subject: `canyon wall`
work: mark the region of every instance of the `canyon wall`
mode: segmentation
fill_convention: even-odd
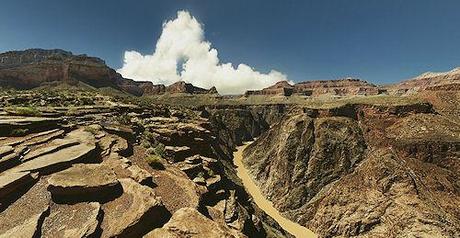
[[[244,162],[266,197],[287,217],[313,230],[322,237],[344,236],[385,237],[414,235],[419,236],[453,237],[460,232],[460,188],[456,179],[460,171],[458,160],[460,153],[460,128],[458,119],[447,114],[440,114],[429,102],[400,106],[352,105],[331,109],[312,109],[304,108],[304,113],[289,113],[279,122],[262,135],[244,151]],[[458,93],[455,98],[458,105],[460,97]]]

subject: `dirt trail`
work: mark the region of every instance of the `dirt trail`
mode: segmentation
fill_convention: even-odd
[[[250,193],[258,207],[265,211],[268,215],[278,222],[282,228],[291,234],[298,238],[310,238],[317,237],[313,232],[306,228],[282,216],[276,208],[274,208],[272,203],[263,196],[260,190],[254,182],[250,176],[248,170],[244,166],[242,161],[243,157],[243,151],[250,143],[245,144],[245,145],[238,147],[236,152],[234,152],[234,163],[237,167],[237,176],[241,179],[246,190]]]

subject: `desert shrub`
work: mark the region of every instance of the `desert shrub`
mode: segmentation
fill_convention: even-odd
[[[25,129],[13,129],[10,134],[12,136],[21,136],[27,134],[29,130],[24,128]]]
[[[27,106],[29,107],[8,107],[4,110],[12,114],[24,116],[40,116],[41,114],[39,110],[34,107],[33,107]]]
[[[151,148],[151,143],[148,141],[144,139],[144,140],[141,141],[141,146],[147,149],[150,149],[150,147],[153,151],[153,148]],[[153,152],[152,154],[154,154]]]
[[[118,116],[115,118],[117,122],[123,125],[127,125],[131,124],[131,116],[127,115],[128,114],[125,114]]]
[[[94,135],[97,135],[99,132],[96,128],[92,127],[86,127],[85,126],[84,131],[89,132]]]
[[[199,172],[197,175],[197,177],[202,178],[204,178],[204,174],[205,176],[204,172]]]
[[[78,111],[79,110],[75,107],[69,107],[67,111],[66,110],[65,115],[70,116],[75,115]]]
[[[155,149],[152,147],[151,147],[147,149],[146,152],[146,153],[151,155],[155,155]]]
[[[161,143],[158,143],[154,148],[154,154],[159,156],[161,157],[165,157],[165,145]]]
[[[209,169],[208,171],[207,169],[207,173],[209,177],[213,177],[215,174],[213,170]]]
[[[156,155],[152,155],[147,157],[146,158],[146,162],[153,168],[160,169],[164,169],[164,166],[161,161],[163,159],[160,156]]]
[[[154,133],[147,131],[145,131],[144,134],[143,133],[145,139],[156,144],[156,137]]]

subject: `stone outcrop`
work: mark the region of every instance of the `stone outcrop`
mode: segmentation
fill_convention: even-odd
[[[376,95],[386,93],[386,90],[375,85],[359,79],[345,78],[346,79],[330,80],[306,81],[297,83],[292,85],[286,81],[281,81],[272,86],[259,90],[246,91],[245,96],[256,95],[269,95],[290,96],[294,94],[298,95],[307,96],[332,95],[337,96],[371,95]]]
[[[47,186],[46,181],[39,181],[23,195],[15,201],[0,213],[0,237],[36,237],[40,236],[40,230],[44,220],[49,213],[50,194],[46,189]]]
[[[48,189],[51,193],[55,201],[59,199],[69,199],[87,201],[107,200],[112,197],[120,193],[120,184],[117,179],[115,173],[107,166],[95,164],[76,164],[70,168],[51,175],[48,181],[49,185]]]
[[[141,185],[131,179],[120,179],[120,182],[123,188],[123,194],[118,198],[103,205],[104,219],[101,225],[102,229],[102,237],[126,237],[124,236],[137,237],[146,233],[156,227],[158,227],[166,221],[170,215],[161,202],[156,196],[154,192],[151,188]]]
[[[0,87],[20,89],[31,89],[46,86],[58,86],[64,84],[74,86],[83,87],[104,88],[108,87],[138,96],[145,95],[158,95],[166,93],[209,94],[217,94],[215,87],[208,90],[200,88],[184,82],[177,82],[167,87],[163,85],[155,85],[151,82],[136,81],[124,78],[114,70],[106,65],[104,61],[98,58],[85,55],[75,55],[71,52],[57,49],[52,50],[36,49],[30,49],[22,51],[11,51],[0,54]]]
[[[265,88],[261,90],[253,90],[247,91],[245,92],[245,96],[256,95],[275,95],[286,96],[290,96],[293,94],[294,90],[294,86],[290,84],[286,81],[280,81],[275,84],[275,85]]]
[[[196,209],[190,208],[182,208],[174,213],[169,222],[165,224],[162,228],[156,229],[144,236],[146,238],[158,238],[162,237],[167,238],[192,237],[236,237],[246,237],[245,235],[236,231],[232,230],[225,226],[221,225],[199,213]]]
[[[43,225],[41,236],[44,237],[58,237],[79,238],[92,237],[96,236],[97,230],[99,226],[99,221],[102,217],[101,208],[100,204],[96,202],[90,202],[88,203],[81,203],[70,205],[53,204],[50,209],[50,214],[45,219]]]
[[[318,111],[303,109],[304,113],[289,114],[280,122],[274,125],[245,150],[245,163],[264,194],[287,217],[311,229],[322,237],[347,236],[378,237],[387,236],[418,236],[451,237],[460,230],[459,210],[457,209],[460,199],[455,179],[458,173],[459,137],[460,129],[455,119],[448,114],[440,115],[427,105],[421,104],[400,106],[381,106],[355,105],[342,108],[324,109]]]
[[[427,90],[428,91],[458,91],[460,88],[460,68],[455,68],[447,72],[427,72],[420,75],[414,78],[407,80],[401,82],[387,87],[389,91],[394,94],[408,94]]]
[[[181,81],[174,83],[166,87],[166,92],[172,94],[182,93],[189,94],[217,94],[217,91],[215,87],[213,87],[209,90],[194,86],[192,84],[184,82],[185,81]]]

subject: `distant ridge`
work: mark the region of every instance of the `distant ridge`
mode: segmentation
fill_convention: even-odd
[[[110,87],[136,96],[147,95],[154,95],[168,93],[205,94],[203,93],[217,94],[216,88],[206,89],[200,88],[184,82],[178,82],[169,86],[159,85],[155,85],[151,82],[140,82],[125,78],[114,70],[106,65],[104,60],[96,57],[91,57],[84,54],[75,56],[72,52],[59,49],[29,49],[21,51],[10,51],[0,54],[0,87],[20,89],[31,89],[48,85],[57,85],[62,84],[77,85],[81,82],[95,88]]]

